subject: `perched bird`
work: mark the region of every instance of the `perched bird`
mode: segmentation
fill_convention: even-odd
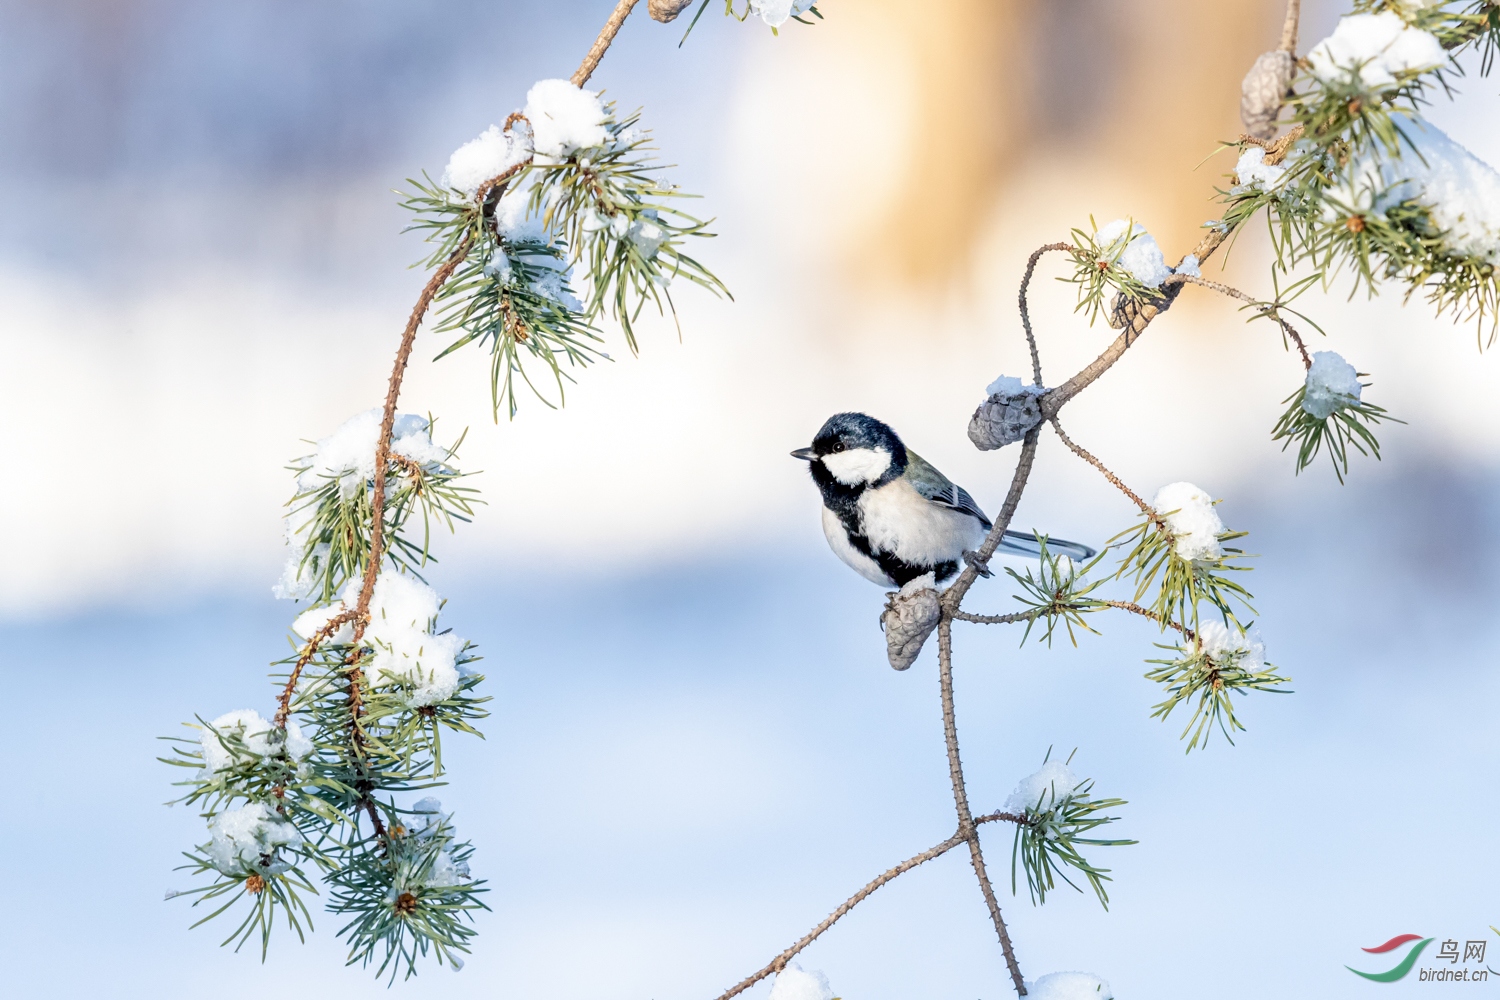
[[[790,452],[793,457],[807,461],[823,500],[822,524],[830,546],[841,560],[873,583],[895,588],[930,573],[939,584],[957,575],[966,552],[977,550],[993,525],[969,494],[910,449],[887,424],[860,413],[839,413],[828,419],[809,447]],[[1006,531],[999,550],[1035,556],[1039,553],[1040,541],[1031,533]],[[1095,554],[1088,546],[1048,538],[1048,551],[1086,560]]]

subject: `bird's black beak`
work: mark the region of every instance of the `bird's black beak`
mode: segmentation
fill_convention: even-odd
[[[810,447],[793,450],[790,454],[792,457],[806,461],[812,461],[818,457],[814,449]]]

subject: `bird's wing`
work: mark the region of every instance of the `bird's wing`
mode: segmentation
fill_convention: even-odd
[[[907,448],[908,465],[904,475],[921,496],[936,505],[972,515],[978,519],[987,530],[991,527],[991,522],[967,491],[952,482],[936,468]]]

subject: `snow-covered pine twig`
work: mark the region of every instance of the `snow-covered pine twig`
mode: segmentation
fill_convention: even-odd
[[[1222,545],[1248,533],[1226,531],[1209,495],[1191,483],[1179,482],[1162,487],[1151,502],[1152,511],[1137,525],[1111,538],[1110,547],[1122,542],[1132,545],[1119,564],[1114,578],[1132,577],[1137,587],[1132,601],[1139,602],[1160,578],[1156,596],[1147,606],[1166,629],[1173,622],[1197,628],[1202,604],[1207,603],[1228,620],[1234,620],[1232,601],[1251,609],[1252,596],[1243,586],[1222,574],[1247,571],[1249,567],[1230,565],[1231,561],[1244,557],[1241,549]]]
[[[1070,252],[1074,262],[1074,274],[1066,279],[1078,285],[1077,310],[1087,313],[1091,324],[1106,308],[1106,302],[1112,295],[1133,303],[1160,299],[1162,285],[1174,271],[1166,263],[1157,241],[1141,226],[1132,219],[1118,219],[1100,227],[1090,218],[1090,231],[1073,228]]]
[[[296,491],[289,503],[285,523],[289,552],[282,576],[272,590],[278,598],[331,601],[351,579],[363,579],[371,550],[370,535],[374,521],[375,453],[382,426],[382,411],[373,409],[351,417],[329,435],[316,442],[316,452],[293,461],[289,467],[296,474]],[[393,418],[383,500],[384,559],[390,567],[415,574],[433,558],[430,553],[431,531],[436,522],[452,530],[456,523],[471,520],[478,490],[457,484],[464,476],[453,463],[464,435],[447,448],[432,442],[433,420],[411,414],[398,414]],[[421,513],[421,538],[407,535],[408,520]]]
[[[1104,814],[1128,803],[1121,798],[1098,799],[1092,798],[1093,780],[1080,780],[1071,769],[1072,754],[1065,762],[1051,761],[1049,752],[1041,768],[1021,780],[1004,805],[1003,813],[1020,817],[1015,830],[1012,852],[1012,892],[1018,892],[1018,867],[1024,871],[1031,899],[1036,906],[1045,903],[1047,893],[1056,888],[1058,878],[1079,891],[1083,891],[1067,875],[1069,868],[1085,878],[1103,907],[1108,908],[1108,896],[1103,883],[1109,880],[1108,869],[1096,867],[1080,854],[1079,846],[1119,846],[1135,844],[1134,840],[1112,839],[1084,836],[1119,818]]]
[[[445,818],[430,819],[419,831],[403,816],[437,810],[396,805],[396,796],[429,786],[443,773],[439,735],[444,728],[473,733],[471,721],[483,716],[469,643],[434,627],[442,600],[414,574],[428,560],[432,522],[453,523],[472,514],[473,491],[454,484],[453,451],[433,445],[430,420],[397,414],[396,408],[417,331],[460,267],[498,228],[491,222],[509,181],[530,166],[556,124],[536,107],[538,125],[516,116],[458,154],[449,168],[466,208],[435,224],[437,250],[427,264],[433,269],[403,330],[382,408],[351,419],[294,468],[300,480],[287,525],[292,552],[277,595],[317,602],[299,617],[278,710],[269,722],[252,711],[229,713],[201,726],[200,740],[179,742],[168,762],[191,770],[183,800],[204,806],[211,839],[190,857],[189,868],[212,881],[175,895],[222,903],[209,920],[248,900],[248,913],[226,943],[260,933],[264,959],[278,909],[300,938],[311,917],[299,893],[316,891],[300,865],[314,864],[336,888],[333,911],[357,915],[339,931],[353,946],[351,961],[370,962],[381,951],[380,972],[415,974],[419,957],[432,953],[457,969],[473,931],[467,924],[484,885],[467,874],[472,847],[454,842]],[[577,313],[551,242],[517,240],[523,253],[484,256],[493,280],[524,286]],[[622,0],[570,85],[577,94],[636,0]],[[420,509],[424,519],[421,543],[404,534],[411,515]],[[526,125],[524,145],[512,127]],[[506,207],[525,208],[529,194]]]
[[[1272,439],[1283,441],[1283,451],[1296,443],[1298,451],[1295,471],[1299,474],[1312,463],[1325,444],[1340,484],[1349,470],[1348,452],[1351,447],[1378,460],[1381,447],[1371,428],[1382,421],[1404,422],[1390,416],[1385,409],[1361,399],[1361,393],[1368,385],[1359,381],[1361,375],[1335,352],[1317,352],[1313,356],[1303,384],[1283,402],[1290,405],[1273,428]]]
[[[1217,727],[1232,745],[1232,730],[1245,730],[1235,714],[1231,696],[1256,691],[1291,693],[1284,686],[1290,679],[1279,675],[1265,659],[1264,645],[1257,631],[1218,621],[1201,622],[1194,640],[1169,646],[1157,644],[1178,654],[1172,659],[1154,659],[1146,662],[1159,665],[1145,676],[1167,688],[1167,698],[1155,707],[1151,716],[1165,719],[1182,703],[1191,703],[1192,711],[1181,737],[1188,740],[1186,752],[1205,746],[1212,728]]]
[[[1481,73],[1489,73],[1500,27],[1492,5],[1430,4],[1361,0],[1330,36],[1312,47],[1290,103],[1295,128],[1273,144],[1248,138],[1236,144],[1241,151],[1232,186],[1222,192],[1225,223],[1235,228],[1265,208],[1280,268],[1309,263],[1325,281],[1345,269],[1373,294],[1382,281],[1405,284],[1408,296],[1421,290],[1438,310],[1471,319],[1493,340],[1500,315],[1500,292],[1495,269],[1500,260],[1500,174],[1420,117],[1430,91],[1448,91],[1447,76],[1458,72],[1457,57],[1473,45],[1482,46]]]
[[[474,911],[490,908],[478,897],[487,890],[470,876],[469,863],[475,850],[470,843],[457,841],[449,816],[441,812],[441,803],[429,796],[393,817],[384,844],[385,855],[379,865],[368,864],[363,853],[348,851],[348,860],[328,878],[332,888],[329,911],[351,919],[340,932],[350,944],[349,963],[373,964],[378,960],[376,976],[414,970],[417,959],[433,952],[438,961],[461,969],[463,961],[456,953],[468,953],[475,930],[472,925]]]
[[[1048,551],[1046,535],[1037,534],[1040,545],[1039,564],[1034,573],[1032,566],[1027,566],[1023,575],[1010,566],[1005,571],[1023,590],[1013,598],[1025,608],[1026,626],[1021,639],[1023,645],[1038,621],[1046,623],[1039,640],[1051,645],[1056,628],[1061,624],[1066,630],[1071,643],[1077,647],[1075,627],[1098,634],[1086,621],[1084,616],[1108,607],[1108,603],[1091,595],[1104,581],[1089,581],[1087,576],[1108,554],[1104,551],[1082,566],[1065,556],[1060,557]]]
[[[425,232],[434,249],[426,264],[462,257],[435,297],[441,306],[437,331],[461,334],[438,357],[475,342],[490,346],[492,405],[515,416],[517,377],[548,405],[553,405],[527,372],[528,358],[545,365],[562,403],[568,371],[606,357],[597,323],[606,315],[621,325],[629,349],[636,350],[635,324],[648,301],[664,313],[673,309],[668,286],[677,278],[727,296],[724,284],[684,249],[688,237],[709,237],[705,224],[677,206],[687,195],[661,179],[637,113],[621,117],[600,95],[566,80],[541,80],[528,91],[525,107],[453,153],[441,182],[410,180],[414,192],[402,203],[417,216],[411,228]]]

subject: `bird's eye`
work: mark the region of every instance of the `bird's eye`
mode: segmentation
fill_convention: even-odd
[[[844,443],[840,441],[833,444],[830,450],[831,452],[836,453],[844,451],[845,447]]]

